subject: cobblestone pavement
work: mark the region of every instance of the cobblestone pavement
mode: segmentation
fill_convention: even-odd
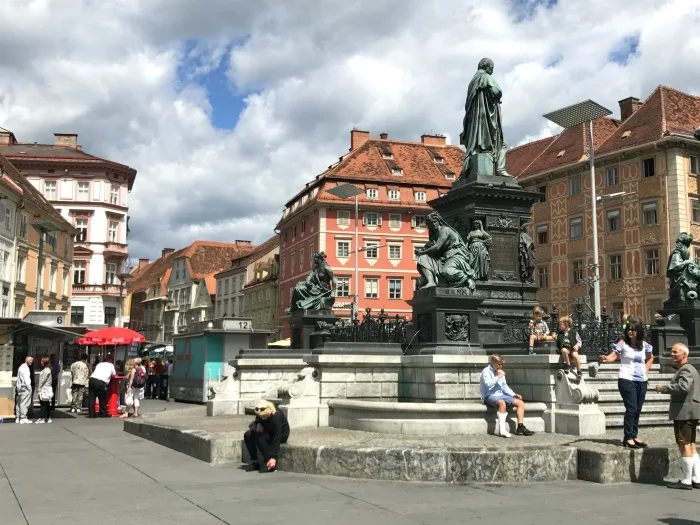
[[[519,485],[483,486],[365,481],[277,472],[273,474],[247,473],[234,466],[214,467],[122,431],[122,421],[60,418],[50,425],[0,425],[0,525],[161,524],[271,524],[302,525],[316,524],[353,525],[464,524],[525,524],[562,523],[700,525],[700,491],[672,491],[660,486],[623,484],[606,486],[582,482]],[[147,411],[177,408],[175,404],[147,402]],[[175,423],[182,414],[165,414]]]
[[[574,446],[582,448],[612,448],[619,447],[622,439],[621,430],[608,432],[606,435],[589,438],[547,433],[539,433],[531,437],[522,437],[514,436],[508,440],[495,435],[419,436],[410,436],[373,433],[330,428],[306,428],[294,429],[290,438],[290,443],[301,444],[312,446],[333,445],[339,446],[350,445],[362,447],[403,447],[420,449],[425,448],[457,448],[464,449],[487,448],[492,449],[561,446]],[[239,433],[245,431],[253,416],[225,416],[213,418],[206,417],[205,408],[197,406],[188,406],[156,414],[155,423],[191,430],[201,430],[213,433]],[[671,428],[658,428],[642,429],[639,438],[645,440],[651,445],[672,445],[674,441]]]

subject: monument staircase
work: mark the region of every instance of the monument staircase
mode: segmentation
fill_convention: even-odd
[[[587,384],[599,390],[599,407],[606,417],[606,429],[622,428],[625,409],[623,402],[618,390],[618,378],[619,364],[605,364],[601,366],[595,378],[586,377]],[[669,396],[655,392],[653,387],[657,384],[667,384],[674,375],[669,373],[661,373],[659,364],[654,364],[649,374],[648,390],[640,419],[640,427],[649,427],[668,426],[672,424],[668,419]]]

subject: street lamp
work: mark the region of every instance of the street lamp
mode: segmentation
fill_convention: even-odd
[[[123,266],[123,270],[117,276],[120,282],[119,291],[120,289],[119,310],[119,326],[124,328],[123,312],[124,306],[123,297],[123,293],[124,289],[127,285],[127,279],[131,276],[130,272],[131,266],[127,261]]]
[[[594,294],[594,312],[596,319],[600,319],[601,311],[598,248],[597,213],[595,205],[598,201],[596,197],[595,169],[593,120],[613,114],[610,110],[589,99],[585,101],[542,115],[548,120],[564,128],[571,128],[588,122],[589,128],[589,154],[591,185],[592,218],[593,240],[593,254],[594,262],[593,266]]]
[[[36,301],[35,308],[38,310],[42,310],[42,289],[44,249],[45,237],[47,233],[58,230],[58,228],[53,224],[47,221],[39,221],[32,223],[32,227],[39,233],[38,260],[36,295]]]
[[[342,199],[346,199],[354,197],[355,209],[355,221],[354,244],[356,248],[355,253],[355,280],[353,304],[352,319],[356,319],[358,308],[359,286],[359,262],[358,235],[359,219],[358,196],[365,191],[350,183],[346,183],[332,188],[326,191],[332,195]]]

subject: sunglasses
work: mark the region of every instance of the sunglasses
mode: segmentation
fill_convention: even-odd
[[[256,407],[255,406],[254,411],[258,412],[262,412],[262,411],[266,410],[267,407]]]

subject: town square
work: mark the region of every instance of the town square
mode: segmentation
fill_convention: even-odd
[[[0,477],[1,523],[326,523],[582,522],[700,524],[700,459],[696,447],[700,400],[700,79],[696,72],[700,9],[685,0],[582,2],[564,0],[287,2],[229,0],[0,2],[0,212],[1,222]]]

